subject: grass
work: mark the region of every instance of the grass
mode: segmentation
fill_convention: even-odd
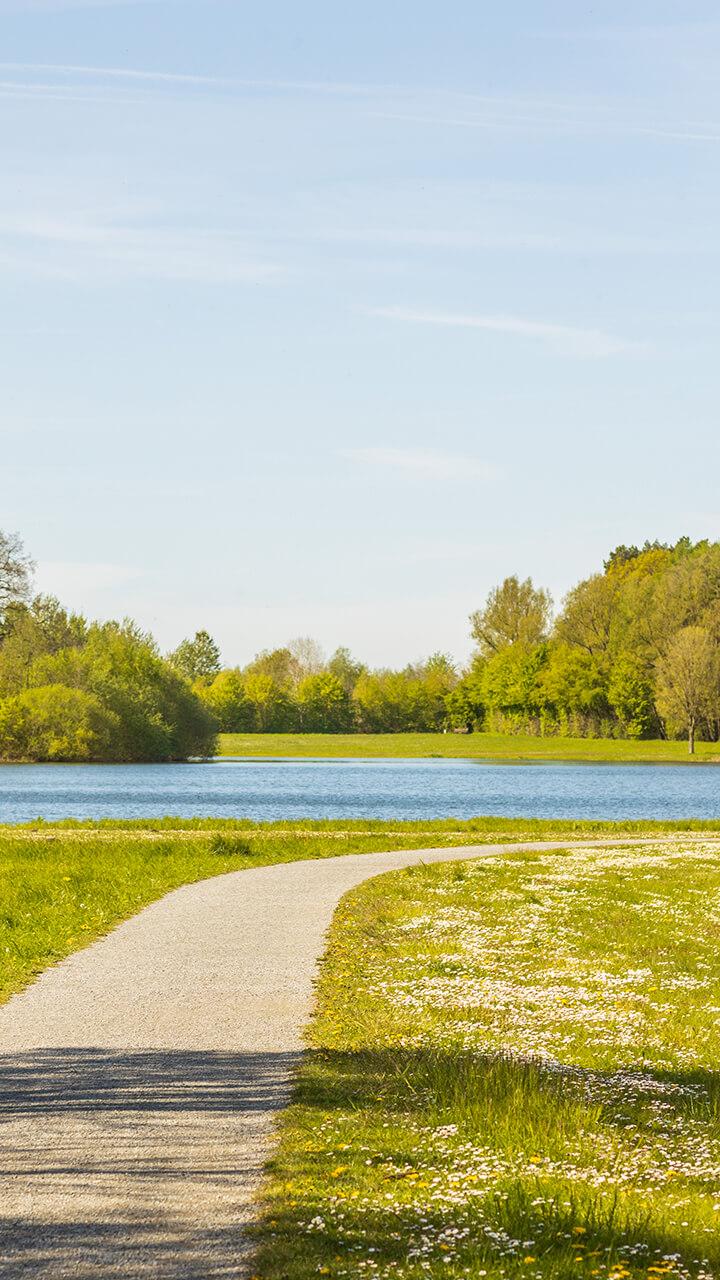
[[[319,982],[319,1004],[293,1105],[285,1115],[260,1225],[255,1273],[264,1280],[303,1280],[314,1276],[387,1278],[462,1277],[613,1280],[717,1277],[720,1264],[720,847],[680,840],[672,846],[598,851],[580,845],[559,853],[525,853],[495,861],[413,868],[369,881],[345,899],[334,922]]]
[[[539,761],[657,763],[693,763],[684,741],[600,739],[480,733],[470,734],[399,734],[220,734],[218,751],[221,755],[251,757],[339,757],[472,758],[505,761]],[[694,762],[720,762],[720,744],[699,742]]]
[[[22,826],[0,828],[0,1002],[20,989],[45,968],[87,944],[152,901],[180,885],[246,867],[347,853],[467,843],[558,838],[573,840],[595,835],[648,833],[677,830],[720,830],[720,823],[560,822],[490,818],[413,823],[371,821],[256,824],[245,820],[185,819],[167,817],[153,820],[35,822]]]

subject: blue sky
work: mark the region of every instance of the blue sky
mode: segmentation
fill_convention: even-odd
[[[559,598],[619,541],[718,536],[718,273],[720,242],[720,19],[711,3],[530,3],[287,3],[0,0],[0,281],[3,297],[0,527],[20,531],[39,564],[39,585],[94,616],[133,615],[167,647],[202,625],[214,632],[229,663],[300,634],[314,634],[328,650],[343,642],[372,663],[399,663],[443,648],[462,660],[470,651],[466,617],[506,573],[530,574]]]

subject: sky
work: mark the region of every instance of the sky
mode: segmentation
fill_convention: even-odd
[[[503,5],[466,0],[368,0],[357,6],[294,0],[0,0],[0,386],[0,528],[19,532],[38,565],[37,586],[92,617],[133,616],[167,649],[201,627],[215,635],[228,665],[307,633],[330,651],[342,643],[373,665],[402,664],[441,649],[463,662],[471,651],[468,616],[506,574],[530,575],[557,600],[620,543],[720,536],[719,484],[720,26],[716,4],[654,0],[519,0]]]

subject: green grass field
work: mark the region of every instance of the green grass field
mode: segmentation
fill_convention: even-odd
[[[152,821],[36,823],[0,830],[0,1001],[19,989],[46,967],[87,944],[152,901],[179,885],[229,871],[272,863],[386,849],[549,838],[577,839],[594,834],[623,834],[675,830],[720,830],[720,823],[654,824],[650,823],[554,822],[485,818],[471,820],[410,823],[372,821],[256,824],[240,820],[162,818]]]
[[[464,734],[223,734],[219,739],[220,755],[251,757],[356,757],[473,758],[510,761],[543,760],[591,762],[692,763],[694,758],[688,756],[687,744],[681,741],[632,741],[628,740],[501,735],[488,733]],[[720,743],[697,743],[694,761],[720,763]]]
[[[710,1280],[720,1274],[720,912],[720,847],[679,841],[676,846],[517,855],[498,861],[415,868],[367,882],[345,899],[336,917],[320,979],[319,1005],[293,1106],[285,1115],[258,1236],[255,1274],[265,1280],[299,1280],[319,1276],[413,1280],[428,1277],[534,1278]]]

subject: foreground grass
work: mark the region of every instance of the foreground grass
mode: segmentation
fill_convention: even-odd
[[[43,969],[85,945],[165,893],[181,885],[229,871],[287,861],[393,849],[484,842],[580,838],[679,830],[720,831],[720,823],[560,822],[490,818],[428,822],[335,821],[259,824],[244,820],[184,819],[168,817],[151,820],[68,821],[51,825],[40,820],[25,826],[0,827],[0,1002],[18,990]]]
[[[286,1116],[260,1231],[256,1273],[265,1280],[299,1280],[318,1275],[353,1277],[599,1277],[607,1279],[720,1276],[720,949],[720,846],[679,842],[669,847],[517,855],[498,861],[416,868],[370,881],[345,899],[336,918],[320,980],[318,1010],[294,1105]]]
[[[472,734],[398,734],[224,734],[219,737],[219,754],[227,756],[260,757],[338,757],[473,758],[512,761],[537,760],[578,762],[691,763],[686,743],[679,741],[640,741],[478,733]],[[695,762],[720,762],[720,743],[697,743]]]

